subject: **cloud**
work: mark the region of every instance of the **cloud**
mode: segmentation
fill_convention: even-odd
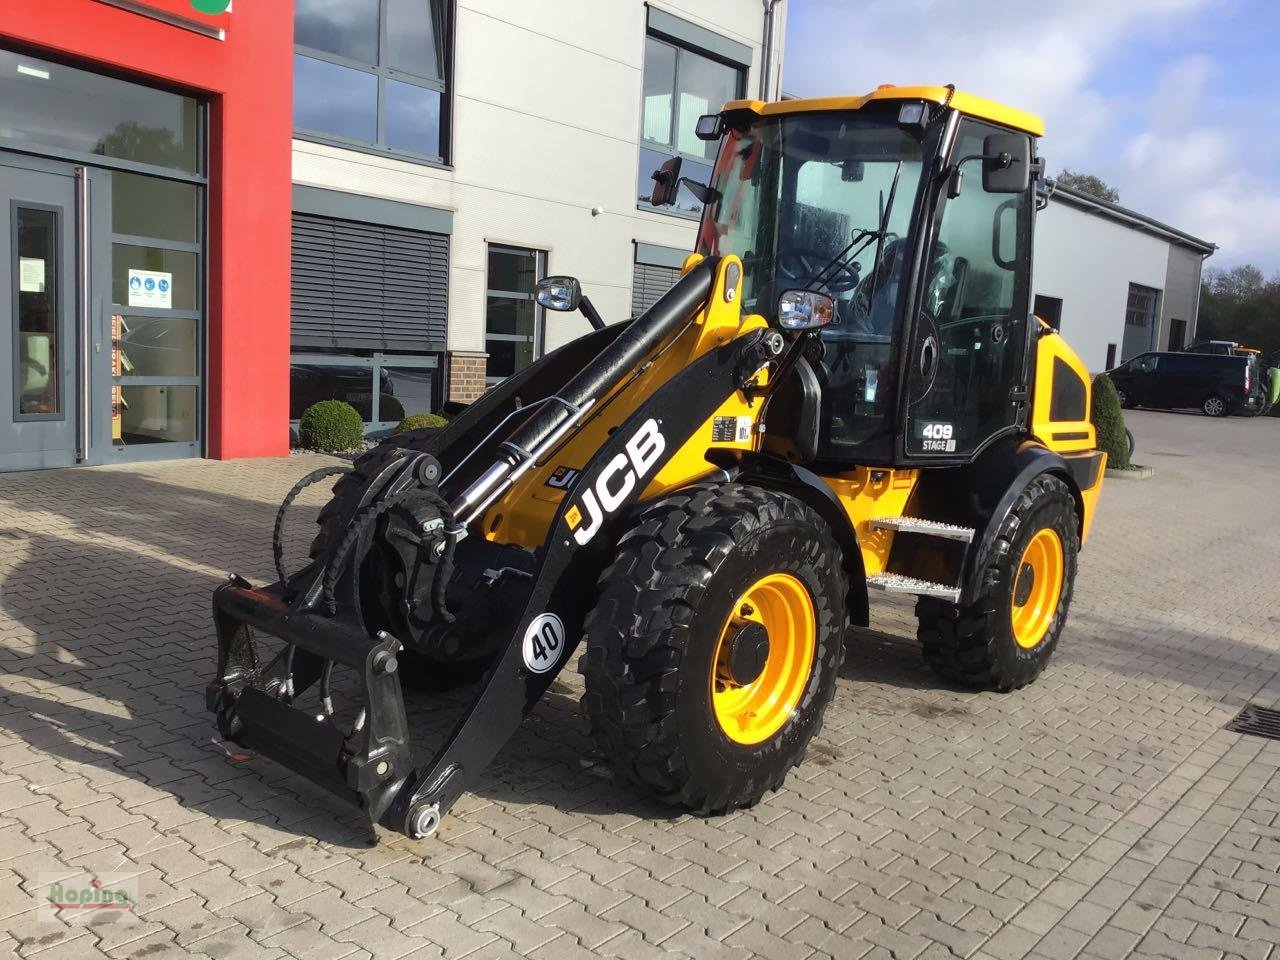
[[[1012,17],[1006,0],[790,0],[783,89],[801,96],[865,91],[881,83],[955,83],[964,90],[1034,112],[1045,118],[1047,133],[1041,147],[1052,172],[1065,167],[1096,174],[1118,188],[1126,205],[1221,245],[1221,266],[1253,257],[1269,271],[1280,265],[1280,207],[1280,182],[1243,148],[1251,134],[1220,119],[1210,98],[1221,67],[1203,52],[1181,57],[1161,67],[1157,54],[1161,45],[1196,36],[1198,18],[1209,13],[1221,18],[1225,0],[1078,0],[1070,4],[1045,5]],[[1261,92],[1253,122],[1261,129],[1273,108]]]

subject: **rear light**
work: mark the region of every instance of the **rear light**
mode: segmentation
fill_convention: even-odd
[[[1246,395],[1251,391],[1251,365],[1247,363],[1245,369],[1245,379],[1244,388]]]

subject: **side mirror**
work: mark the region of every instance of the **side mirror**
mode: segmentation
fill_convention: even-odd
[[[581,284],[576,278],[567,276],[551,276],[538,281],[535,288],[535,300],[542,308],[558,312],[566,312],[578,309],[582,299]]]
[[[984,139],[983,154],[983,189],[989,193],[1019,194],[1029,189],[1031,179],[1031,151],[1030,138],[1025,134],[1002,133],[989,135]]]
[[[836,316],[834,299],[830,295],[816,291],[796,289],[784,292],[779,299],[778,308],[778,323],[784,330],[816,330],[834,323]]]
[[[655,206],[663,206],[672,205],[676,199],[680,184],[680,172],[683,158],[677,156],[666,161],[651,177],[655,182],[650,199],[650,203]]]

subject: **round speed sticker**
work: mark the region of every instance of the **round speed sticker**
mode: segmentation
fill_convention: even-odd
[[[559,660],[565,645],[565,629],[561,618],[553,613],[542,613],[531,622],[524,635],[522,651],[525,665],[532,673],[543,673],[551,669]]]

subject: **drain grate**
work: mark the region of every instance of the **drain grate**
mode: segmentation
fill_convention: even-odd
[[[1280,710],[1248,704],[1226,725],[1225,729],[1236,732],[1280,741]]]

